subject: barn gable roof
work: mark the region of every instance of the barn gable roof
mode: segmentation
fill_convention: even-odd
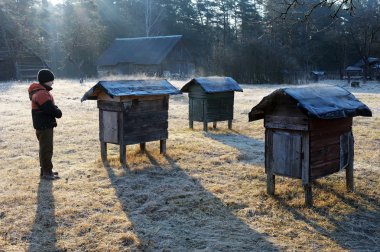
[[[104,51],[97,61],[97,66],[112,65],[116,65],[120,63],[131,63],[136,64],[151,65],[160,64],[168,55],[181,39],[183,35],[174,35],[172,36],[144,37],[132,38],[116,38],[112,43],[110,47]]]
[[[179,94],[181,93],[178,89],[173,86],[166,80],[120,80],[116,81],[99,81],[98,83],[85,93],[81,100],[82,102],[86,100],[96,100],[98,95],[102,92],[104,92],[112,98],[122,96],[141,96],[162,95]]]
[[[184,92],[189,92],[189,89],[191,85],[197,84],[207,93],[216,93],[220,92],[237,91],[241,92],[243,91],[236,81],[230,77],[199,77],[193,79],[187,83],[182,87],[181,91]]]
[[[368,57],[367,59],[369,64],[371,65],[376,63],[380,62],[379,58],[373,57]],[[366,64],[365,63],[363,59],[360,59],[360,60],[356,62],[353,66],[358,67],[362,67]]]
[[[372,116],[371,110],[364,104],[358,100],[347,90],[337,86],[327,85],[320,85],[316,86],[305,86],[294,88],[283,88],[275,91],[261,100],[260,103],[253,107],[249,115],[249,121],[263,119],[265,112],[276,106],[276,99],[283,95],[288,96],[295,100],[299,109],[308,116],[312,118],[327,119],[333,119],[360,116]]]

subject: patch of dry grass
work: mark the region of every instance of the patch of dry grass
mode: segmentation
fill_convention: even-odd
[[[55,131],[55,151],[53,161],[62,178],[54,182],[40,181],[38,165],[38,146],[32,125],[27,91],[28,83],[0,83],[0,154],[0,251],[161,251],[165,250],[178,251],[200,250],[217,251],[234,251],[271,250],[376,251],[380,244],[379,232],[380,222],[379,174],[380,146],[379,114],[380,83],[368,83],[357,89],[349,89],[373,110],[374,118],[354,118],[355,154],[355,193],[346,193],[344,172],[335,174],[317,181],[313,187],[315,207],[311,208],[304,207],[304,196],[300,181],[281,177],[276,177],[276,197],[266,195],[266,176],[264,172],[264,131],[262,122],[248,123],[247,112],[265,96],[281,86],[275,85],[243,85],[244,93],[236,93],[235,106],[235,117],[232,131],[227,129],[227,123],[218,123],[218,129],[203,133],[201,123],[194,123],[195,130],[188,129],[188,102],[187,95],[172,96],[170,101],[169,122],[169,138],[167,144],[167,156],[160,155],[158,142],[147,143],[147,153],[141,153],[137,145],[127,147],[127,169],[120,166],[117,146],[109,145],[108,164],[105,168],[100,160],[98,133],[98,110],[94,101],[80,102],[80,97],[96,82],[89,82],[82,86],[77,82],[66,80],[56,80],[53,92],[56,102],[64,112]],[[179,88],[185,82],[171,82]]]

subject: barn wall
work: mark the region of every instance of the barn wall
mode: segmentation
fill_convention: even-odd
[[[175,77],[184,77],[193,76],[195,73],[195,65],[189,52],[187,51],[182,42],[179,42],[168,55],[162,64],[162,69],[164,74],[169,74],[170,72],[170,76]]]
[[[4,81],[14,79],[16,78],[14,63],[8,59],[1,60],[0,58],[0,81]]]

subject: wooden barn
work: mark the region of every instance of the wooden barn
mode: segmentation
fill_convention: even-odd
[[[312,193],[311,184],[314,180],[345,169],[347,188],[350,192],[354,190],[353,177],[354,145],[354,139],[352,133],[352,116],[372,116],[370,109],[358,100],[348,91],[340,87],[327,85],[309,86],[295,88],[287,88],[279,89],[262,99],[260,103],[253,108],[249,114],[249,121],[264,119],[265,133],[265,170],[267,174],[267,193],[274,194],[275,188],[275,175],[301,179],[305,192],[305,200],[307,205],[312,206]]]
[[[203,122],[203,130],[208,131],[208,122],[213,122],[213,126],[215,129],[218,121],[228,121],[228,129],[232,128],[233,113],[234,105],[234,92],[237,91],[241,92],[243,91],[234,79],[230,77],[200,77],[198,78],[194,78],[182,87],[181,91],[189,93],[189,127],[193,128],[193,121]]]
[[[364,74],[366,69],[367,71],[367,78],[371,79],[375,79],[379,80],[380,78],[380,59],[376,57],[368,57],[367,60],[367,66],[363,59],[358,60],[355,64],[349,66],[345,69],[347,77],[349,80],[354,79],[364,78]]]
[[[97,100],[97,105],[99,109],[99,136],[101,144],[101,155],[103,162],[107,162],[107,143],[118,144],[120,147],[120,162],[126,167],[126,145],[139,144],[141,149],[145,151],[145,142],[160,140],[160,153],[166,153],[166,140],[168,137],[168,117],[169,95],[178,94],[181,92],[165,80],[122,80],[120,81],[101,81],[85,93],[81,100],[82,102],[86,100]]]
[[[195,66],[192,57],[182,42],[182,35],[175,35],[171,36],[148,37],[128,38],[116,38],[107,50],[100,56],[97,62],[98,75],[116,75],[120,74],[124,75],[143,74],[150,76],[179,77],[185,77],[193,75],[195,71]]]
[[[46,62],[34,52],[13,36],[13,33],[8,31],[3,27],[0,27],[0,81],[13,80],[15,79],[20,80],[28,80],[36,79],[38,71],[43,68],[48,68]]]

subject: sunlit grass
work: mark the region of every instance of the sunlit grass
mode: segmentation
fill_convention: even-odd
[[[264,171],[264,130],[262,121],[249,123],[247,113],[261,98],[281,86],[275,85],[261,85],[243,86],[244,92],[235,94],[235,104],[233,130],[228,130],[225,122],[218,123],[218,128],[214,131],[210,123],[208,133],[203,132],[201,123],[194,123],[194,130],[188,129],[188,100],[185,94],[171,97],[169,109],[169,136],[166,155],[159,154],[159,142],[147,143],[145,153],[140,151],[139,145],[127,146],[127,169],[121,166],[119,160],[119,146],[108,144],[108,164],[104,167],[100,157],[98,122],[98,111],[95,101],[79,102],[82,95],[98,80],[87,80],[83,86],[76,80],[57,80],[52,90],[56,103],[64,112],[55,130],[54,165],[62,178],[52,183],[40,182],[38,164],[38,147],[31,121],[30,108],[27,92],[28,83],[1,83],[0,104],[0,157],[0,251],[164,251],[190,251],[195,250],[226,251],[231,250],[262,251],[269,250],[310,251],[375,250],[380,242],[378,231],[380,215],[380,189],[379,172],[380,148],[379,113],[380,83],[369,83],[358,89],[349,89],[374,111],[373,118],[354,117],[353,131],[355,138],[355,193],[346,193],[345,173],[341,172],[318,180],[313,186],[314,208],[305,208],[302,181],[276,176],[276,197],[268,196],[266,192],[266,175]],[[185,82],[171,81],[179,89]]]

